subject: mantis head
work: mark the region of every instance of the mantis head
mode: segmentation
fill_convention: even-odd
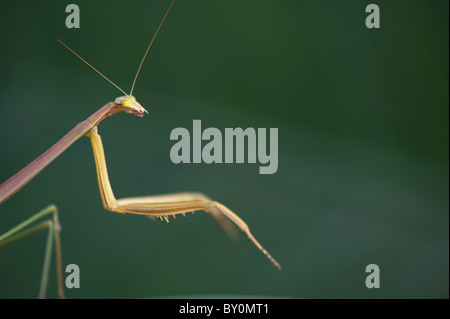
[[[146,112],[148,115],[148,111],[143,107],[142,107],[140,103],[136,101],[135,97],[131,95],[127,95],[125,96],[117,97],[114,103],[117,108],[121,111],[125,111],[127,113],[136,115],[140,117],[143,117]]]

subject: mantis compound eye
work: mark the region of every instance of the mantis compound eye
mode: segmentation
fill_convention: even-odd
[[[130,98],[122,97],[120,97],[115,100],[115,103],[120,105],[123,106],[128,107],[132,106],[132,102]]]

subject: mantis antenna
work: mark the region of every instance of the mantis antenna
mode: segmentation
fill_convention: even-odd
[[[136,81],[141,69],[144,62],[148,54],[149,50],[153,43],[160,29],[172,7],[175,1],[176,0],[173,0],[160,23],[150,43],[148,46],[143,58],[142,59],[135,76],[132,86],[130,94],[126,94],[124,90],[123,90],[99,71],[84,59],[67,45],[59,39],[57,39],[60,43],[81,60],[105,79],[118,89],[126,96],[131,96],[133,92]]]
[[[76,56],[90,67],[105,79],[113,85],[123,93],[124,93],[125,96],[128,96],[123,90],[99,71],[85,60],[73,50],[59,39],[56,39],[71,52]]]
[[[176,0],[173,0],[171,4],[165,14],[156,31],[144,55],[143,59],[142,59],[136,74],[132,85],[131,91],[129,95],[131,96],[133,92],[136,81],[142,66],[144,61],[145,60],[150,48],[152,45],[161,27],[165,20],[175,1]]]

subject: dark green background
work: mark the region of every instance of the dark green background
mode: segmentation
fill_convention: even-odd
[[[151,114],[143,119],[121,113],[100,124],[113,189],[117,198],[185,191],[201,191],[230,207],[248,222],[254,234],[283,266],[279,272],[242,236],[232,244],[209,215],[201,213],[167,224],[153,223],[144,217],[115,215],[104,210],[99,196],[93,158],[88,139],[81,139],[17,194],[0,207],[0,233],[7,230],[53,202],[61,211],[64,264],[75,263],[81,267],[81,289],[67,291],[68,298],[151,297],[209,295],[354,298],[449,297],[449,272],[448,121],[449,83],[448,1],[255,1],[181,1],[176,2],[146,61],[134,94]],[[81,7],[81,29],[65,28],[65,7],[70,1],[1,1],[0,40],[0,181],[4,181],[43,152],[79,122],[121,94],[58,43],[59,37],[116,83],[128,92],[137,66],[170,1],[75,1]],[[279,169],[275,175],[259,175],[257,164],[173,164],[169,157],[171,131],[178,126],[192,129],[192,119],[201,119],[203,127],[279,128]],[[46,235],[42,233],[0,249],[0,297],[37,297]],[[377,3],[381,10],[381,30],[365,28],[365,8],[368,3]],[[365,288],[365,265],[377,263],[381,270],[381,289]],[[48,297],[56,297],[55,266],[53,262]]]

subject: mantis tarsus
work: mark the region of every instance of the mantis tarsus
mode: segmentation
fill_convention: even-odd
[[[259,243],[251,233],[247,224],[237,215],[221,203],[214,201],[200,193],[182,193],[154,196],[116,199],[109,180],[101,137],[98,133],[98,124],[106,118],[122,111],[142,117],[148,112],[138,103],[132,94],[135,83],[144,61],[155,38],[175,1],[173,0],[158,27],[147,49],[136,73],[132,86],[130,94],[126,93],[62,42],[58,38],[59,42],[108,81],[125,94],[102,107],[84,121],[77,125],[48,150],[0,186],[0,204],[6,201],[37,175],[71,145],[81,137],[86,136],[90,138],[94,155],[100,193],[104,208],[114,213],[145,215],[158,218],[168,223],[170,217],[200,210],[210,213],[223,228],[228,231],[232,221],[277,268],[282,269],[278,263]],[[62,264],[59,220],[56,206],[51,205],[4,234],[0,235],[0,247],[40,230],[49,229],[39,296],[41,298],[45,297],[49,271],[52,246],[55,238],[56,251],[58,286],[58,293],[61,298],[65,298],[62,280]],[[36,222],[49,215],[54,217],[37,224]]]

